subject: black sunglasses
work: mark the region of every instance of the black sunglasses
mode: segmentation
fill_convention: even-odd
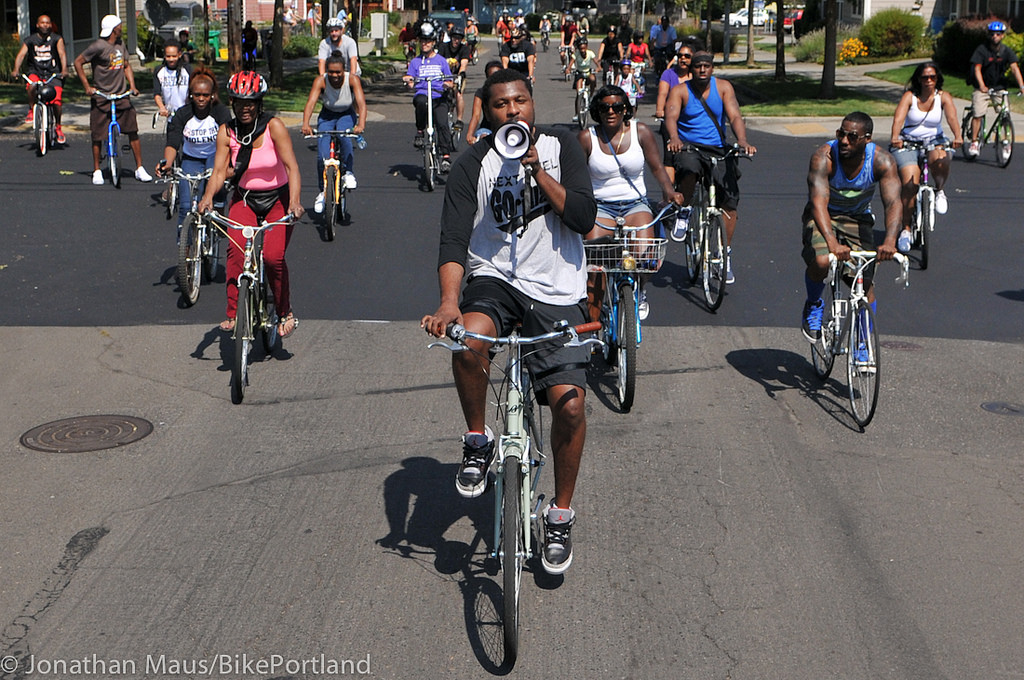
[[[601,113],[607,113],[611,111],[621,115],[626,109],[626,104],[619,102],[621,103],[610,104],[602,103],[597,105],[597,110]]]
[[[845,131],[841,129],[836,129],[836,136],[839,141],[845,137],[850,143],[856,143],[860,139],[869,137],[869,134],[862,135],[854,131]]]
[[[692,53],[678,53],[676,57],[681,58],[692,59]]]

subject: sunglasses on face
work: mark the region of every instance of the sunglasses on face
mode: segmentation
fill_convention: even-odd
[[[597,110],[601,113],[613,112],[621,115],[626,109],[626,104],[619,102],[621,103],[610,104],[602,103],[597,105]]]
[[[922,80],[937,80],[937,75],[924,75],[920,76],[921,81]]]
[[[845,131],[839,128],[836,132],[836,136],[838,140],[842,140],[844,137],[851,143],[855,143],[861,139],[869,137],[867,134],[862,135],[854,131]]]
[[[692,59],[692,53],[679,53],[678,52],[677,57],[681,59]]]

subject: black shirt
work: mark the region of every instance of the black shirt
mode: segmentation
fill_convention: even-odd
[[[528,75],[529,74],[528,57],[536,54],[536,48],[530,41],[524,38],[517,47],[511,42],[503,44],[499,52],[499,58],[509,58],[508,67]]]
[[[976,89],[980,89],[975,77],[973,67],[976,63],[981,65],[982,78],[986,86],[990,88],[1003,84],[1003,75],[1010,64],[1017,63],[1018,59],[1015,52],[1004,44],[1000,43],[994,51],[987,42],[977,47],[971,58],[972,65],[970,82]]]
[[[62,39],[58,33],[51,33],[44,38],[37,33],[33,33],[23,41],[28,48],[28,54],[29,58],[27,62],[28,72],[46,78],[61,71],[62,67],[57,49],[57,43]]]

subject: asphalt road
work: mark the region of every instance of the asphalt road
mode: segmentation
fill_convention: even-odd
[[[445,354],[429,351],[415,320],[436,306],[435,256],[441,195],[418,188],[409,103],[385,87],[371,95],[369,145],[358,157],[352,223],[330,244],[308,223],[297,231],[288,255],[300,328],[270,360],[255,365],[245,404],[230,404],[227,367],[232,347],[213,327],[223,314],[223,288],[205,287],[197,307],[182,310],[173,283],[174,229],[153,204],[154,187],[126,180],[121,191],[90,186],[85,140],[39,160],[16,140],[0,140],[0,196],[7,236],[0,252],[0,346],[3,350],[0,462],[7,482],[0,497],[0,677],[71,676],[67,663],[101,677],[329,677],[360,672],[379,678],[470,677],[502,674],[499,579],[488,561],[491,497],[465,502],[453,490],[461,422]],[[767,679],[1020,677],[1024,672],[1020,633],[1024,489],[1021,344],[1018,215],[1015,168],[954,164],[949,213],[938,223],[930,269],[912,272],[910,289],[896,290],[893,265],[880,269],[879,323],[885,343],[880,411],[865,433],[852,424],[841,376],[816,382],[797,325],[802,296],[798,227],[808,155],[820,140],[752,133],[760,154],[744,168],[741,221],[735,244],[737,280],[717,315],[706,312],[679,275],[678,250],[650,287],[653,310],[640,353],[638,401],[629,415],[616,412],[609,375],[594,367],[588,407],[588,445],[577,496],[576,557],[564,579],[550,580],[533,564],[523,592],[524,650],[514,673],[523,677]],[[153,434],[127,446],[86,453],[39,453],[18,441],[32,428],[57,419],[105,414],[133,415],[153,423]],[[542,65],[540,121],[568,122],[571,95]],[[304,197],[314,197],[313,155],[297,142],[304,159]],[[1011,405],[998,413],[981,407],[995,401]]]

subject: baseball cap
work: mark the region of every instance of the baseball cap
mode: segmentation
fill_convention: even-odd
[[[107,15],[102,18],[100,37],[103,38],[109,37],[114,29],[122,23],[121,19],[115,15]]]

